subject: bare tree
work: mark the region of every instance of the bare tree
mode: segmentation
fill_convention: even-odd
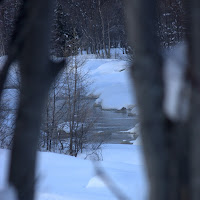
[[[6,77],[9,66],[14,60],[18,58],[20,64],[21,84],[21,91],[19,107],[16,121],[11,159],[9,179],[9,183],[16,189],[17,193],[18,199],[23,200],[32,200],[34,197],[35,173],[37,145],[40,131],[41,118],[42,112],[49,88],[51,84],[63,65],[63,62],[55,64],[49,60],[48,48],[50,27],[49,23],[52,7],[52,1],[46,0],[42,1],[38,0],[33,1],[24,1],[19,20],[16,29],[16,34],[13,40],[13,44],[11,47],[6,64],[4,66],[5,70],[3,70],[3,77]],[[4,83],[4,79],[1,83],[1,90]],[[26,164],[26,168],[24,168],[24,164]]]
[[[88,133],[94,124],[94,120],[91,120],[92,105],[87,97],[88,87],[90,83],[87,71],[86,73],[82,68],[85,62],[85,60],[80,59],[73,55],[70,62],[67,70],[65,70],[63,78],[64,87],[64,91],[63,96],[65,99],[66,105],[66,109],[64,114],[65,116],[65,122],[63,125],[68,127],[69,131],[68,130],[69,138],[69,155],[76,155],[83,149],[85,144],[87,140],[86,138]]]
[[[185,120],[175,120],[168,117],[163,109],[164,99],[166,92],[164,88],[163,73],[163,60],[160,54],[160,48],[157,36],[157,31],[156,0],[147,1],[139,0],[134,1],[129,1],[127,8],[129,16],[129,26],[130,38],[135,48],[136,56],[132,68],[131,76],[134,78],[140,114],[141,128],[148,174],[150,182],[150,200],[163,199],[200,199],[199,186],[200,171],[199,146],[200,116],[198,111],[199,109],[200,96],[199,92],[200,66],[199,54],[200,40],[199,34],[200,30],[199,22],[200,18],[200,2],[196,0],[188,1],[183,1],[185,6],[187,15],[194,13],[186,19],[186,24],[187,30],[186,35],[186,39],[188,43],[188,63],[185,84],[188,84],[191,89],[191,95],[189,98],[189,112]],[[182,103],[182,98],[179,103]]]
[[[49,92],[48,98],[43,115],[43,121],[41,129],[40,141],[40,145],[39,145],[41,149],[49,151],[55,151],[59,149],[58,147],[60,143],[61,147],[62,145],[62,139],[60,136],[58,129],[59,124],[63,121],[64,110],[66,102],[62,100],[62,93],[63,87],[59,78],[58,78],[56,82],[54,82]],[[62,149],[63,151],[63,146]]]
[[[0,125],[1,123],[0,132],[0,147],[3,148],[11,148],[11,146],[13,138],[13,132],[14,126],[13,128],[14,115],[10,112],[9,107],[6,102],[1,102],[0,107]]]
[[[39,148],[43,150],[52,151],[69,154],[76,157],[78,153],[82,153],[84,149],[91,150],[92,152],[96,152],[99,150],[103,140],[98,138],[91,130],[92,129],[97,118],[94,114],[93,105],[92,100],[88,97],[89,87],[91,84],[90,78],[88,72],[83,67],[86,61],[82,58],[78,56],[72,56],[67,60],[69,61],[68,66],[63,72],[57,80],[52,86],[49,95],[48,101],[45,109],[44,116],[40,138],[40,143]]]

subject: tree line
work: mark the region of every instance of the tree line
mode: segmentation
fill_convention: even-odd
[[[131,51],[129,44],[128,46],[127,31],[127,19],[124,13],[125,5],[124,1],[120,0],[91,0],[85,1],[79,0],[75,1],[71,0],[56,0],[55,2],[56,6],[53,12],[53,19],[51,29],[51,54],[60,57],[68,57],[68,56],[83,52],[95,54],[100,57],[106,58],[110,58],[110,48],[122,48],[124,53],[130,53]],[[159,27],[158,32],[162,46],[166,48],[170,47],[183,40],[185,26],[184,17],[185,13],[183,8],[183,4],[181,0],[167,0],[161,1],[157,0],[156,6],[158,15],[157,14]],[[19,13],[19,9],[21,4],[21,0],[8,0],[3,2],[0,8],[0,55],[8,55],[8,50],[9,42],[13,34],[14,26],[16,20]]]
[[[83,1],[79,0],[75,1],[71,0],[56,0],[56,6],[54,10],[53,19],[51,30],[52,39],[51,40],[51,54],[61,57],[71,55],[75,53],[84,51],[106,57],[110,57],[110,48],[116,47],[127,48],[125,24],[124,11],[123,13],[124,6],[121,0],[106,0]],[[18,15],[21,2],[20,0],[8,0],[3,3],[0,8],[0,16],[1,40],[1,54],[7,54],[8,52],[9,39],[10,39],[14,28],[14,24]]]

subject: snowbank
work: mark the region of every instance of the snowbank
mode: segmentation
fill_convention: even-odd
[[[134,134],[140,134],[140,125],[141,124],[137,123],[134,128],[128,130],[127,132]]]
[[[121,60],[117,59],[113,59],[118,55],[117,57],[120,58],[120,53],[122,58],[125,58],[126,56],[122,54],[122,49],[112,49],[112,59],[100,59],[95,59],[95,55],[80,55],[76,56],[76,61],[81,65],[83,65],[79,70],[89,74],[91,80],[87,80],[94,83],[90,85],[89,94],[93,96],[98,96],[96,103],[100,105],[104,109],[115,109],[120,110],[124,108],[128,109],[134,105],[135,105],[134,93],[133,95],[134,90],[132,87],[132,81],[130,80],[129,73],[128,61]],[[11,68],[8,80],[8,86],[11,88],[14,88],[19,82],[17,75],[17,67],[16,69],[17,64],[15,62]],[[16,99],[16,90],[12,89],[9,91],[9,96],[12,92],[12,97],[9,99]],[[5,61],[5,57],[0,57],[0,67]],[[16,103],[12,100],[11,100],[12,108]],[[72,63],[74,59],[71,59]],[[4,98],[8,99],[7,97]]]
[[[132,141],[133,143],[133,145],[142,145],[141,136],[138,136],[136,140]]]
[[[131,114],[134,115],[139,115],[138,107],[136,106],[134,106],[131,110]]]
[[[70,133],[70,126],[71,122],[64,122],[60,124],[59,124],[57,128],[58,132],[60,130],[65,132],[66,133]],[[74,122],[74,127],[75,125],[74,129],[80,130],[82,127],[83,126],[86,124],[80,123],[77,124],[77,122]]]
[[[17,200],[18,199],[17,196],[15,189],[11,186],[8,186],[7,188],[1,191],[0,190],[0,194],[1,200]]]
[[[134,96],[133,92],[134,90],[132,87],[132,83],[129,77],[129,73],[128,62],[122,60],[110,59],[98,59],[96,60],[92,59],[88,59],[84,67],[84,68],[88,70],[91,78],[93,80],[93,84],[90,88],[90,93],[95,96],[98,96],[98,99],[96,100],[96,104],[100,105],[103,109],[113,109],[122,110],[120,109],[125,108],[127,109],[135,104]]]
[[[77,158],[65,155],[44,152],[42,153],[38,153],[37,178],[37,183],[36,192],[37,190],[36,200],[88,200],[115,200],[116,198],[109,190],[107,186],[98,178],[95,172],[93,163],[89,160],[85,160],[79,157]],[[103,161],[96,163],[101,169],[103,171],[118,185],[121,191],[127,195],[130,199],[144,200],[147,199],[147,183],[144,171],[142,154],[140,146],[128,145],[104,145],[102,151],[103,157]],[[6,185],[9,159],[9,151],[0,149],[0,189],[1,191],[8,187]]]
[[[87,186],[85,187],[88,188],[99,188],[106,187],[106,186],[102,180],[99,178],[101,177],[95,176],[94,177],[90,179]]]

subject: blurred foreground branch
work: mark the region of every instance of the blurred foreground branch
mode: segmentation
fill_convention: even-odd
[[[42,113],[46,98],[51,84],[59,72],[64,67],[64,62],[54,63],[49,60],[49,43],[50,23],[51,15],[53,8],[53,2],[50,0],[42,0],[44,1],[36,0],[28,0],[23,2],[23,12],[19,22],[17,23],[16,30],[19,34],[16,33],[16,37],[11,46],[11,53],[4,68],[6,74],[12,62],[17,59],[19,63],[22,87],[20,93],[20,102],[17,115],[14,134],[13,148],[12,148],[10,168],[9,179],[9,183],[15,188],[19,200],[34,200],[35,171],[36,163],[36,154],[38,141],[40,132],[41,118]],[[4,82],[1,82],[1,93],[2,91]]]
[[[190,111],[186,119],[182,121],[170,119],[164,111],[164,102],[166,93],[163,78],[163,60],[161,54],[161,50],[157,36],[158,30],[157,24],[156,0],[134,0],[136,1],[127,0],[127,8],[129,23],[129,34],[131,42],[134,47],[136,56],[131,69],[131,76],[134,80],[134,85],[136,89],[137,100],[139,107],[141,126],[141,130],[144,147],[145,156],[150,184],[150,200],[159,200],[180,199],[184,200],[199,199],[200,195],[199,189],[200,185],[200,161],[199,154],[200,150],[199,146],[200,134],[200,117],[199,113],[200,105],[200,95],[199,91],[200,86],[199,82],[200,78],[200,61],[199,57],[200,39],[199,35],[200,31],[200,2],[196,0],[190,1],[184,0],[184,3],[187,15],[186,24],[187,29],[186,38],[188,46],[188,66],[185,83],[190,85],[191,93],[189,107]],[[189,13],[193,13],[191,17]],[[178,103],[182,103],[183,99]]]
[[[120,200],[129,200],[129,199],[121,190],[116,184],[103,169],[95,162],[93,162],[94,166],[97,176],[99,176],[103,182],[117,199]]]

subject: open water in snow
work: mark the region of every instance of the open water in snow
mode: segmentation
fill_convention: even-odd
[[[133,140],[132,134],[126,133],[128,132],[122,132],[133,128],[138,121],[137,117],[133,116],[127,116],[129,115],[125,112],[120,112],[113,110],[103,110],[99,107],[94,107],[95,116],[97,116],[95,124],[93,130],[92,128],[92,132],[97,133],[101,135],[106,138],[106,142],[109,143],[119,143],[123,141],[123,140],[127,140],[128,141]]]

